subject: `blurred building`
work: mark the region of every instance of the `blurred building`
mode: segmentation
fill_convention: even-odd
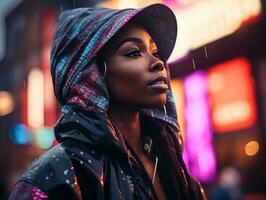
[[[52,126],[56,122],[58,115],[58,106],[56,103],[53,91],[50,74],[50,48],[55,26],[56,17],[64,10],[72,8],[88,6],[93,6],[102,1],[98,0],[66,0],[60,1],[44,0],[23,0],[7,15],[5,20],[6,34],[6,47],[4,59],[0,61],[0,144],[1,148],[0,155],[0,191],[0,199],[5,199],[4,192],[10,190],[14,183],[28,164],[37,156],[50,147],[55,144]]]
[[[266,193],[265,177],[265,147],[266,143],[265,132],[265,82],[264,78],[265,72],[266,45],[265,40],[265,11],[266,5],[264,1],[221,1],[213,1],[195,1],[186,8],[184,16],[180,16],[181,20],[189,22],[185,30],[188,36],[184,38],[186,44],[182,44],[182,38],[178,41],[181,47],[186,46],[185,50],[178,52],[185,52],[182,56],[172,60],[170,67],[174,89],[179,82],[178,90],[174,90],[179,97],[178,101],[185,105],[179,109],[185,139],[187,163],[192,173],[208,185],[214,181],[219,173],[227,166],[233,166],[240,170],[243,177],[243,185],[245,193]],[[216,175],[207,180],[201,176],[206,165],[212,166],[212,158],[209,153],[204,151],[208,145],[202,151],[202,146],[192,149],[202,141],[211,141],[215,155],[216,165]],[[209,130],[212,134],[212,140],[206,134]],[[202,124],[204,123],[210,124],[204,130]],[[190,44],[186,45],[188,38],[190,38]],[[256,199],[253,195],[250,199]],[[183,99],[179,99],[183,94]],[[198,126],[194,127],[198,121]],[[202,88],[205,83],[206,87]]]

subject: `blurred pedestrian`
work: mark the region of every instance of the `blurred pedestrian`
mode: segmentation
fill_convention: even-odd
[[[55,126],[55,134],[59,144],[34,161],[21,178],[10,197],[10,199],[72,199],[181,199],[205,199],[201,185],[189,175],[181,156],[182,146],[174,103],[170,87],[168,69],[166,64],[175,44],[177,29],[175,16],[169,8],[162,4],[154,4],[142,9],[127,9],[121,10],[101,8],[82,8],[65,11],[58,18],[51,56],[51,70],[55,93],[59,103],[61,102],[63,115]]]
[[[219,176],[219,181],[212,194],[212,200],[239,200],[243,199],[243,193],[241,187],[242,178],[240,173],[239,172],[235,167],[229,166],[227,167],[225,167],[221,172]]]

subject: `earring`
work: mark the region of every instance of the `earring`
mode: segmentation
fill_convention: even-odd
[[[164,111],[164,118],[165,126],[166,128],[166,124],[167,112],[165,104],[163,107]]]
[[[105,62],[103,62],[104,71],[103,72],[103,79],[105,79],[107,71],[107,67]]]
[[[152,119],[154,116],[153,110],[152,109],[150,112]]]

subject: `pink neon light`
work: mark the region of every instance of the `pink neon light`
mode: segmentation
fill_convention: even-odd
[[[212,142],[212,135],[210,115],[209,111],[208,96],[208,87],[207,74],[204,72],[200,71],[194,73],[188,77],[184,80],[185,94],[186,105],[185,106],[186,132],[186,136],[184,152],[183,157],[190,173],[201,181],[206,182],[212,181],[215,176],[216,172],[216,161],[213,149]]]

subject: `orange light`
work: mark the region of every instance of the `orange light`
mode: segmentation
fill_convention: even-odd
[[[0,116],[3,116],[8,114],[12,112],[14,108],[14,102],[12,94],[6,91],[0,91]]]
[[[239,58],[214,66],[209,72],[209,86],[210,100],[212,112],[212,117],[214,130],[219,133],[241,129],[250,127],[256,123],[257,114],[256,113],[256,105],[255,100],[254,87],[252,77],[250,70],[250,64],[247,59],[243,58]]]
[[[175,102],[175,104],[177,112],[178,120],[180,128],[180,131],[183,137],[184,140],[185,138],[185,127],[184,110],[184,91],[182,81],[177,79],[173,79],[172,81],[171,79],[171,86],[173,95]]]
[[[28,102],[27,100],[28,116],[28,123],[30,127],[39,128],[37,127],[42,127],[44,123],[44,79],[42,71],[38,68],[33,68],[30,72],[28,78],[28,91],[27,95]]]
[[[245,146],[245,154],[248,156],[253,156],[257,154],[259,150],[259,145],[257,141],[252,141],[248,142]]]

